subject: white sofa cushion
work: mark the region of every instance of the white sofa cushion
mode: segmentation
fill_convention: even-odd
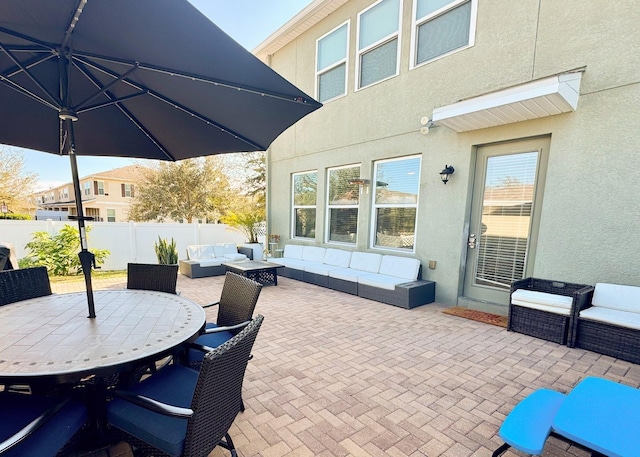
[[[202,260],[198,260],[200,267],[218,266],[223,265],[221,264],[225,262],[229,260],[228,259],[222,258],[213,258],[215,259]]]
[[[395,286],[398,284],[406,283],[408,279],[382,274],[366,274],[358,277],[358,284],[360,284],[391,290],[395,290]]]
[[[334,270],[330,270],[328,276],[334,278],[352,282],[358,282],[358,277],[367,275],[372,273],[361,270],[357,270],[350,268],[338,268]]]
[[[230,254],[225,254],[223,258],[227,260],[236,261],[245,260],[249,258],[245,255],[240,253],[232,253]]]
[[[542,292],[523,289],[518,289],[512,293],[512,303],[524,307],[540,309],[538,306],[557,308],[559,309],[557,313],[565,314],[564,311],[569,315],[573,299],[572,297]],[[564,310],[561,313],[559,310]]]
[[[303,246],[303,254],[302,259],[309,262],[319,263],[323,263],[323,260],[326,252],[325,248],[314,246]]]
[[[328,276],[329,272],[333,270],[339,269],[340,267],[323,263],[322,264],[318,263],[311,263],[304,266],[304,271],[315,274],[324,276]]]
[[[238,254],[237,247],[234,243],[216,243],[212,246],[216,257],[224,257],[230,254]]]
[[[352,252],[351,259],[349,267],[351,269],[363,271],[370,273],[378,273],[382,259],[382,254],[359,252],[355,251],[357,252]]]
[[[214,259],[216,256],[212,245],[188,245],[187,248],[187,253],[189,260],[201,260]]]
[[[593,307],[600,307],[622,311],[626,311],[636,313],[640,313],[640,287],[633,286],[603,283],[596,283],[592,303]]]
[[[634,312],[623,311],[615,309],[610,309],[598,306],[593,306],[580,312],[580,318],[589,320],[602,322],[632,329],[640,330],[640,313]]]
[[[420,261],[416,259],[389,255],[384,255],[381,261],[379,272],[381,274],[404,279],[404,282],[417,280],[420,267]]]
[[[344,268],[348,268],[351,258],[351,252],[344,250],[332,248],[327,248],[323,261],[323,263],[329,265]]]
[[[303,260],[303,251],[304,245],[294,245],[288,244],[284,246],[283,257],[293,259],[298,259]]]

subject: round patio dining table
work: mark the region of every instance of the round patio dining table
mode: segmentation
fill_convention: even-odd
[[[134,290],[103,290],[94,292],[96,318],[87,318],[86,293],[55,294],[14,303],[0,307],[0,384],[15,384],[46,385],[78,382],[90,376],[103,377],[130,371],[137,367],[171,354],[179,348],[198,337],[205,325],[205,313],[202,307],[178,295],[152,291]]]

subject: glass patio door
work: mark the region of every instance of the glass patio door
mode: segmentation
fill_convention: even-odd
[[[510,284],[514,281],[529,276],[533,268],[548,150],[549,137],[478,147],[469,234],[467,242],[467,255],[464,290],[464,296],[470,299],[508,305]]]

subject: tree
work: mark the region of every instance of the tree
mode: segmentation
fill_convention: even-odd
[[[24,157],[18,152],[4,150],[0,149],[0,205],[4,202],[11,213],[23,206],[23,202],[27,200],[28,195],[32,193],[34,187],[37,181],[37,175],[34,173],[29,173],[24,170]]]
[[[266,204],[266,152],[255,152],[249,154],[249,158],[247,162],[248,173],[245,183],[248,187],[247,194],[250,197],[258,204],[265,206]]]
[[[217,219],[227,212],[228,205],[233,199],[233,191],[230,187],[228,178],[224,172],[223,162],[219,157],[212,156],[204,158],[189,159],[177,162],[161,162],[145,171],[143,176],[143,180],[139,185],[129,211],[129,219],[135,221],[162,221],[169,219],[176,221],[185,220],[190,223],[195,219],[207,217]]]

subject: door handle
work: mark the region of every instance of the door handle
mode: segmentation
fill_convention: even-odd
[[[469,236],[467,244],[470,249],[475,249],[477,244],[476,234],[472,233]]]

